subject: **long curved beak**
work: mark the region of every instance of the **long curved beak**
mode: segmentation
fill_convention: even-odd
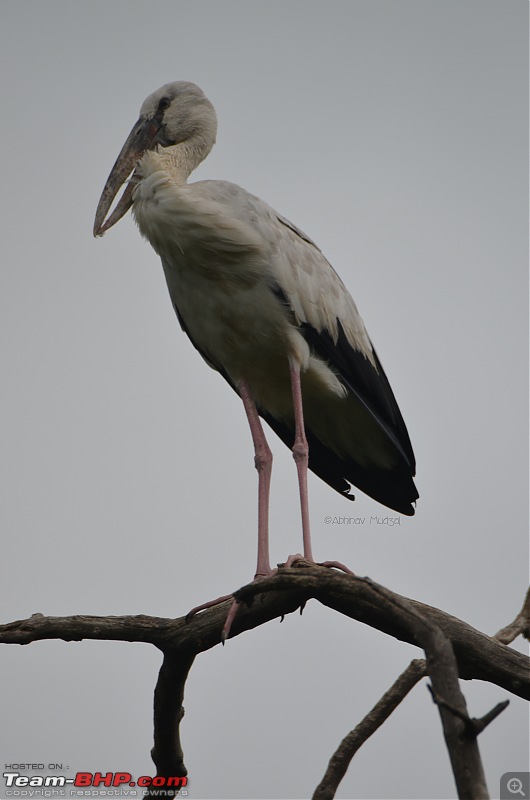
[[[145,152],[153,146],[159,127],[156,119],[146,120],[140,118],[131,131],[116,160],[107,180],[97,207],[93,231],[94,236],[101,236],[122,218],[132,205],[134,188],[134,181],[129,181],[118,203],[106,221],[105,218],[110,207],[120,188],[125,182]]]

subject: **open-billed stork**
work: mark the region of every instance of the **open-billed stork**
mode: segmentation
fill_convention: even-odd
[[[221,374],[241,398],[251,430],[258,473],[258,553],[256,577],[271,575],[268,538],[268,506],[272,458],[259,417],[265,420],[292,451],[298,472],[302,519],[304,558],[312,561],[307,488],[307,467],[349,500],[350,483],[394,511],[412,516],[418,495],[414,482],[415,460],[407,430],[392,391],[353,300],[336,272],[310,238],[260,199],[228,181],[186,182],[192,172],[208,155],[216,139],[216,111],[199,87],[186,81],[165,84],[147,98],[106,182],[96,213],[94,235],[101,235],[118,221],[130,208],[141,232],[161,258],[170,296],[181,326],[206,362]],[[116,195],[131,174],[124,193],[106,222],[105,218]]]

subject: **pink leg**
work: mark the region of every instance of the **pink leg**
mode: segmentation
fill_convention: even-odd
[[[241,381],[238,388],[248,419],[255,451],[255,465],[258,472],[258,547],[257,564],[255,578],[269,577],[272,573],[269,556],[269,537],[268,533],[269,521],[269,498],[273,456],[267,443],[258,413],[247,384]],[[223,643],[228,636],[239,606],[238,601],[234,600],[229,610],[223,629],[221,638]],[[202,604],[192,609],[187,616],[189,618],[198,612],[217,605],[231,597],[227,595]]]
[[[272,454],[266,440],[258,413],[247,384],[241,381],[238,388],[248,419],[255,451],[255,464],[258,471],[258,552],[256,578],[272,575],[269,557],[268,521],[269,492],[272,468]],[[314,561],[311,546],[308,501],[307,475],[309,450],[304,425],[300,373],[300,366],[290,361],[290,368],[295,424],[295,439],[292,450],[298,474],[303,536],[303,557],[309,561]],[[229,610],[222,632],[223,645],[228,636],[239,606],[238,601],[234,600]],[[188,614],[189,617],[198,611],[214,606],[229,597],[223,597],[197,607]],[[298,556],[291,556],[287,562],[289,566]],[[331,561],[329,566],[340,566]]]
[[[273,456],[267,442],[255,404],[250,394],[248,386],[245,382],[241,382],[238,387],[248,419],[255,451],[255,465],[258,472],[258,545],[257,564],[255,578],[272,575],[269,556],[269,498]]]
[[[297,467],[301,508],[304,558],[309,561],[314,561],[312,553],[308,501],[307,474],[309,449],[305,433],[300,374],[300,366],[294,362],[290,360],[290,371],[295,421],[295,439],[292,452]]]

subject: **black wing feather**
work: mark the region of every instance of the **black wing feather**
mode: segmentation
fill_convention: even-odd
[[[319,331],[306,323],[301,324],[301,330],[313,353],[329,363],[339,374],[341,380],[358,398],[388,434],[407,462],[413,476],[415,472],[415,460],[408,432],[390,385],[375,351],[372,351],[376,367],[360,352],[351,346],[348,341],[341,322],[337,319],[338,335],[336,343],[327,330]]]

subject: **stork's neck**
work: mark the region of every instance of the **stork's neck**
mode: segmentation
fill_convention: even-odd
[[[208,155],[215,141],[203,136],[198,135],[187,141],[168,147],[159,147],[157,151],[147,152],[141,163],[149,158],[150,172],[153,163],[150,159],[155,159],[159,169],[164,169],[178,184],[185,184],[190,175]]]

